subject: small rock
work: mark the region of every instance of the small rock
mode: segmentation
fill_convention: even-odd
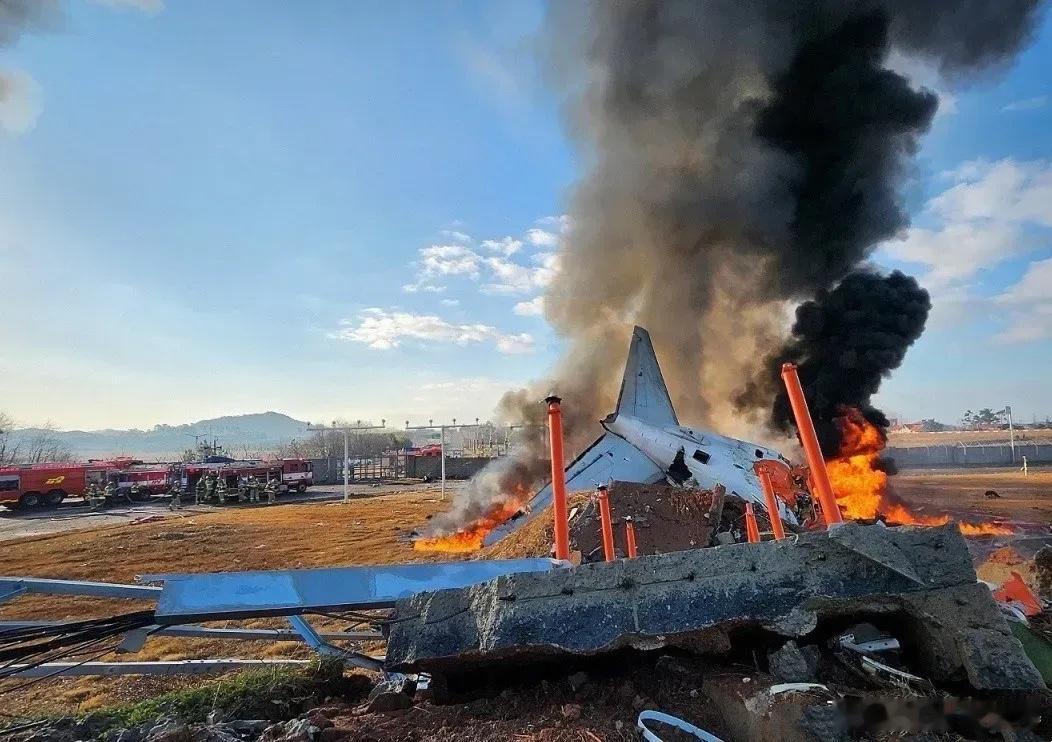
[[[624,722],[620,720],[615,720],[614,724],[615,730],[619,732],[623,730],[624,726]]]
[[[190,730],[187,725],[177,721],[171,720],[166,720],[152,727],[146,735],[145,742],[192,742]]]
[[[986,490],[983,496],[987,499],[1000,499],[1001,496],[994,490]]]
[[[634,709],[639,710],[643,708],[646,704],[645,700],[641,695],[636,695],[632,701],[632,705]]]
[[[237,735],[241,735],[255,737],[261,735],[270,724],[265,720],[233,720],[217,725],[222,729]]]
[[[192,742],[240,742],[241,737],[218,726],[206,725],[191,727],[191,736]]]
[[[294,719],[289,721],[279,723],[268,727],[260,738],[260,742],[314,742],[320,730],[305,719]]]
[[[314,726],[323,729],[333,726],[332,720],[319,709],[316,708],[311,710],[307,713],[305,718]]]
[[[768,660],[771,674],[783,682],[815,682],[819,656],[816,648],[809,646],[801,648],[795,642],[790,640],[777,650],[768,654]]]
[[[409,708],[412,704],[415,691],[415,684],[407,677],[403,675],[398,675],[377,684],[370,693],[368,697],[368,711],[373,712],[386,712],[400,710]]]

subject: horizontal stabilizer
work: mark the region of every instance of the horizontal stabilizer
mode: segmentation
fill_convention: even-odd
[[[607,433],[596,441],[570,464],[565,471],[567,492],[592,490],[601,484],[607,484],[612,480],[652,483],[664,479],[664,473],[657,465],[631,444],[613,434]],[[528,506],[528,512],[510,519],[490,532],[484,539],[484,545],[490,545],[516,530],[548,507],[552,500],[552,489],[550,483],[535,494]]]

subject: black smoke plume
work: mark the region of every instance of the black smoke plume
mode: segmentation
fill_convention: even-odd
[[[551,78],[564,98],[570,132],[579,146],[583,173],[570,198],[571,231],[560,254],[560,271],[544,296],[546,317],[568,345],[567,354],[547,380],[504,402],[512,420],[529,415],[528,407],[515,408],[515,398],[537,406],[548,390],[558,391],[575,423],[568,426],[568,453],[591,441],[599,431],[595,422],[611,410],[632,324],[650,329],[680,418],[744,437],[770,438],[778,384],[764,359],[784,357],[800,338],[788,337],[786,317],[790,306],[812,301],[801,327],[835,295],[879,287],[875,277],[855,276],[876,247],[908,225],[900,194],[912,158],[935,113],[938,98],[890,67],[891,56],[914,59],[938,71],[948,86],[1007,64],[1034,29],[1040,0],[736,0],[560,0],[552,3],[543,38]],[[857,388],[823,387],[865,406],[889,365],[861,368],[875,359],[862,354],[857,372],[870,381]],[[860,328],[894,326],[905,310],[891,303],[875,306]],[[809,337],[808,358],[839,359],[820,334]],[[902,345],[887,352],[899,359],[924,323],[896,335]],[[490,488],[473,488],[470,498],[499,498],[505,495]],[[523,459],[544,454],[535,446],[521,453]]]
[[[783,362],[795,362],[826,458],[837,455],[840,449],[840,430],[836,422],[845,407],[857,409],[867,421],[885,431],[889,422],[882,412],[871,405],[870,400],[879,388],[881,381],[903,362],[907,349],[921,336],[931,305],[929,295],[914,278],[897,271],[885,276],[868,272],[853,272],[831,291],[821,290],[815,299],[803,303],[797,309],[791,338],[782,353],[775,357],[770,367],[770,377],[777,378]],[[773,403],[773,423],[783,430],[789,431],[793,417],[783,388]]]

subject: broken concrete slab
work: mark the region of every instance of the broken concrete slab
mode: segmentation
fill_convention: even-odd
[[[792,638],[807,636],[823,622],[847,617],[884,615],[901,620],[903,642],[931,663],[929,677],[937,681],[966,680],[977,689],[1033,689],[1045,687],[985,589],[978,584],[964,540],[955,527],[926,528],[844,525],[828,533],[803,534],[784,541],[734,545],[580,566],[541,575],[517,573],[466,588],[419,594],[399,602],[389,630],[387,663],[390,670],[459,673],[508,660],[525,663],[566,655],[593,655],[625,648],[648,649],[671,645],[706,653],[730,649],[730,632],[750,626]]]

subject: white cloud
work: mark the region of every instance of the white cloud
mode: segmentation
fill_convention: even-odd
[[[24,134],[34,127],[42,109],[40,85],[28,74],[20,69],[0,70],[0,129],[14,135]]]
[[[152,14],[158,13],[164,9],[165,5],[164,0],[94,0],[98,3],[112,8],[128,8]]]
[[[937,294],[936,303],[980,272],[1032,250],[1040,244],[1033,232],[1052,226],[1052,163],[1044,161],[1021,162],[1005,159],[996,162],[970,161],[942,175],[955,183],[948,189],[929,200],[924,211],[938,225],[934,228],[913,227],[898,239],[885,243],[882,250],[891,257],[928,266],[929,271],[921,280]]]
[[[472,240],[471,236],[461,231],[455,230],[442,230],[441,233],[443,236],[458,242],[466,244],[471,242]]]
[[[506,236],[499,240],[485,240],[481,243],[484,248],[493,252],[501,253],[506,256],[510,256],[520,250],[523,244],[521,240],[517,240],[509,236]]]
[[[568,233],[572,226],[572,221],[570,216],[566,214],[550,216],[541,218],[536,222],[539,226],[549,230],[555,230],[559,235],[564,235]]]
[[[460,245],[434,245],[420,250],[420,259],[423,275],[429,277],[459,275],[466,275],[473,278],[477,278],[481,259],[479,255],[467,248]]]
[[[448,298],[440,299],[440,303],[445,306],[452,307],[457,306],[461,303],[458,299]]]
[[[995,264],[1020,250],[1023,243],[1018,225],[1007,223],[979,224],[966,222],[948,224],[940,229],[911,228],[901,241],[888,242],[885,246],[885,252],[899,260],[927,265],[931,269],[925,276],[925,285],[936,290],[954,282],[968,279],[981,269]]]
[[[1002,303],[1017,304],[1027,304],[1039,302],[1047,302],[1052,303],[1052,258],[1031,262],[1020,281],[1005,291],[998,299]]]
[[[534,228],[527,231],[526,238],[533,246],[551,248],[558,246],[560,238],[558,234],[538,228]]]
[[[419,279],[418,282],[403,284],[401,288],[406,293],[417,293],[421,292],[430,293],[442,293],[446,290],[445,286],[438,285],[430,283],[423,279]]]
[[[454,344],[460,346],[488,342],[493,343],[499,352],[509,354],[532,352],[534,345],[532,336],[525,334],[503,334],[492,326],[481,324],[454,324],[434,315],[414,314],[407,312],[370,308],[363,311],[356,320],[341,321],[342,329],[331,334],[332,338],[360,343],[374,349],[383,350],[399,347],[404,340],[417,340],[428,343]]]
[[[518,294],[531,293],[539,289],[544,289],[552,280],[558,268],[558,256],[554,253],[545,252],[534,255],[532,259],[536,266],[527,266],[501,258],[487,258],[485,262],[492,273],[492,281],[483,285],[484,293],[498,294]]]
[[[521,316],[543,316],[544,310],[544,296],[538,296],[531,300],[519,302],[514,305],[513,310],[514,313]]]
[[[1052,338],[1052,258],[1032,262],[1021,279],[995,299],[995,303],[1009,311],[1008,326],[995,337],[999,342],[1010,344],[1030,342]]]
[[[948,175],[956,179],[959,183],[929,202],[928,209],[946,221],[987,220],[1003,222],[1031,222],[1048,227],[1052,227],[1052,166],[1048,161],[1018,162],[1009,158],[995,162],[977,161],[967,162]]]
[[[1001,110],[1005,112],[1014,112],[1036,110],[1045,107],[1048,102],[1048,95],[1041,95],[1033,97],[1014,101],[1004,106]]]

